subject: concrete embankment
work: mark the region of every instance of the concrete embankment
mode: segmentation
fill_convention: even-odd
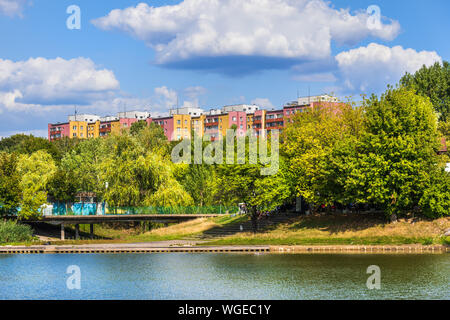
[[[450,252],[450,247],[442,245],[432,245],[428,246],[418,245],[408,245],[362,246],[351,245],[325,246],[282,246],[278,245],[274,246],[243,245],[235,246],[204,246],[199,242],[192,242],[184,241],[180,242],[167,241],[163,242],[124,244],[102,244],[80,245],[58,245],[20,246],[4,246],[0,247],[0,254],[108,254],[131,253],[266,253],[287,254],[338,253],[359,254],[363,253],[370,254],[407,254],[430,253],[446,253]]]

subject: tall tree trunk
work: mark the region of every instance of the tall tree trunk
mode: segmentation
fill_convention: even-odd
[[[253,231],[255,233],[257,233],[258,225],[258,219],[259,215],[258,214],[256,206],[252,207],[251,219]]]

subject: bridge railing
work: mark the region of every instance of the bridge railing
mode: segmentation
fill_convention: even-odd
[[[239,211],[238,206],[225,206],[221,205],[201,206],[192,206],[156,207],[152,206],[146,207],[114,207],[106,206],[102,203],[76,203],[70,206],[63,203],[54,203],[50,215],[48,210],[46,215],[60,216],[71,215],[77,216],[80,215],[86,216],[93,215],[134,215],[157,214],[215,214],[236,213]]]

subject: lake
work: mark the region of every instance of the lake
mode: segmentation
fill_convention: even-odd
[[[446,254],[391,255],[345,254],[309,254],[289,255],[267,254],[175,254],[122,254],[110,255],[106,254],[66,255],[0,255],[0,299],[144,299],[148,300],[161,299],[263,299],[446,299],[450,299],[449,283],[450,267],[450,256]],[[366,282],[371,275],[367,273],[367,268],[372,265],[379,266],[381,273],[381,289],[367,289]],[[79,266],[81,289],[68,290],[67,281],[72,275],[65,272],[70,265]]]

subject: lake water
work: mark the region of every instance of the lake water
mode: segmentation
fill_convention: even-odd
[[[287,255],[263,254],[175,254],[65,255],[0,255],[0,299],[201,299],[385,299],[450,299],[449,283],[450,267],[450,256],[446,254],[432,255],[345,255],[315,254]],[[381,290],[369,290],[365,284],[369,276],[366,272],[369,265],[378,265],[381,271]],[[70,275],[65,272],[70,265],[78,265],[81,272],[81,290],[68,290],[66,283]]]

